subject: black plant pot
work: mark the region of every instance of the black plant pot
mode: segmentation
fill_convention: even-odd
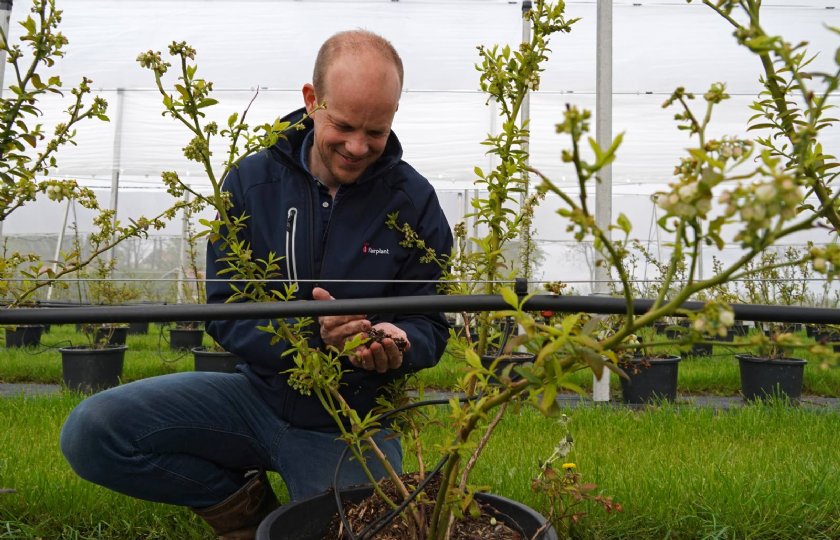
[[[148,320],[143,322],[133,322],[129,323],[128,330],[128,335],[143,335],[148,334],[149,330],[149,324]]]
[[[6,348],[14,348],[33,347],[38,346],[44,329],[44,325],[18,325],[13,328],[7,327],[5,330],[6,344]]]
[[[62,356],[62,375],[65,386],[69,389],[86,393],[91,393],[118,385],[123,368],[126,345],[110,346],[95,350],[85,346],[75,346],[58,349]]]
[[[805,360],[792,358],[782,358],[776,359],[757,357],[746,354],[740,354],[735,356],[739,362],[741,382],[741,389],[744,399],[749,401],[771,397],[781,397],[795,401],[800,398],[802,389]]]
[[[690,328],[689,323],[682,320],[680,323],[667,325],[664,330],[667,339],[672,340],[679,340],[683,338],[688,335]]]
[[[717,336],[717,335],[712,338],[716,341],[729,342],[734,342],[736,337],[742,337],[748,335],[748,327],[741,323],[736,323],[736,324],[728,328],[726,336]]]
[[[824,343],[840,341],[840,335],[834,329],[826,327],[806,327],[809,329],[808,333],[809,337],[813,338],[817,343]]]
[[[204,371],[233,373],[237,364],[242,363],[242,361],[238,356],[226,351],[219,351],[209,350],[204,347],[196,347],[191,350],[194,356],[194,367],[195,371]]]
[[[493,372],[495,376],[491,380],[496,383],[502,382],[497,377],[502,377],[506,369],[510,366],[510,370],[507,374],[513,382],[522,379],[520,375],[514,371],[516,367],[533,363],[535,356],[529,353],[508,353],[497,363]],[[490,369],[497,356],[494,354],[481,355],[481,360],[482,364],[485,368]]]
[[[623,362],[621,366],[630,379],[620,378],[623,402],[630,404],[641,404],[663,399],[672,402],[676,400],[678,376],[678,369],[681,358],[677,355],[663,358],[648,358],[634,357]]]
[[[765,323],[762,328],[764,333],[767,337],[771,337],[774,335],[784,333],[794,333],[802,331],[802,325],[799,323]]]
[[[294,502],[281,506],[266,517],[259,526],[256,535],[256,540],[323,540],[328,531],[331,520],[337,513],[335,495],[332,491],[303,500]],[[513,500],[490,494],[480,493],[475,496],[478,501],[488,505],[497,512],[496,518],[516,530],[521,529],[525,534],[525,538],[530,539],[545,524],[545,518],[534,510]],[[364,486],[342,490],[342,500],[358,503],[373,493],[372,488]],[[557,535],[553,527],[549,526],[536,539],[541,540],[557,540]]]
[[[191,350],[202,345],[204,330],[199,328],[172,328],[170,331],[170,349],[175,350]]]
[[[808,337],[817,338],[820,336],[830,335],[832,333],[830,328],[824,325],[815,325],[809,324],[805,326],[806,334]]]
[[[94,337],[97,344],[102,344],[112,346],[126,345],[129,328],[128,326],[101,326],[96,328]]]
[[[689,355],[694,356],[711,356],[713,349],[713,345],[710,343],[694,343],[690,351],[689,350]]]

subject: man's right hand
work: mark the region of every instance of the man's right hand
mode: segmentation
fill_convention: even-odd
[[[322,340],[328,345],[332,345],[340,350],[343,349],[345,342],[359,334],[366,333],[371,329],[371,322],[367,320],[365,315],[341,315],[339,316],[323,316],[318,318],[320,326],[320,332]],[[329,300],[335,300],[326,289],[315,287],[312,293],[313,299],[318,301]]]
[[[377,327],[385,331],[390,338],[384,340],[380,343],[372,343],[367,346],[360,347],[348,357],[350,362],[355,368],[382,373],[401,367],[403,359],[403,353],[397,346],[393,338],[401,338],[405,342],[407,349],[410,345],[405,332],[392,324],[388,323],[380,323]],[[342,316],[324,316],[318,318],[322,340],[327,344],[342,350],[346,341],[360,334],[367,334],[372,328],[370,321],[366,319],[364,315],[344,315]],[[313,299],[319,301],[335,300],[325,289],[316,286],[313,290]]]

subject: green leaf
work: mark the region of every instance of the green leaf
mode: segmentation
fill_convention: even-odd
[[[482,366],[481,360],[477,353],[472,349],[466,349],[464,352],[466,361],[469,366],[475,369],[483,369],[483,364]]]
[[[29,34],[36,34],[36,24],[33,18],[30,16],[24,21],[20,22],[21,26],[25,28]]]
[[[620,213],[617,219],[617,223],[623,232],[627,235],[629,235],[632,229],[632,224],[625,214]]]
[[[211,98],[205,98],[200,101],[196,106],[196,108],[202,108],[218,104],[218,100]]]
[[[554,384],[548,384],[544,386],[542,398],[540,405],[540,410],[546,415],[551,408],[552,404],[556,404],[557,388]]]
[[[513,290],[508,287],[503,287],[500,292],[503,299],[507,304],[515,308],[519,307],[519,300],[517,296]]]
[[[33,136],[29,134],[21,134],[20,137],[25,141],[32,147],[35,148],[36,146],[36,138]]]

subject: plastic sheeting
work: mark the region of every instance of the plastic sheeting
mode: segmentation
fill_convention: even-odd
[[[135,0],[58,0],[65,14],[61,29],[70,41],[66,57],[54,68],[68,88],[86,75],[110,104],[111,123],[90,122],[78,129],[77,146],[62,150],[55,174],[105,188],[118,169],[121,183],[120,218],[148,212],[167,203],[159,178],[162,170],[175,170],[195,186],[207,185],[203,171],[180,155],[189,133],[172,120],[161,116],[162,105],[150,72],[139,67],[136,55],[150,49],[165,51],[169,42],[185,40],[198,50],[199,75],[213,82],[220,103],[210,116],[222,122],[233,111],[242,111],[260,89],[248,116],[254,122],[266,122],[301,105],[300,87],[310,80],[312,62],[321,42],[337,30],[364,27],[390,38],[402,55],[406,68],[405,93],[393,127],[405,147],[405,158],[435,183],[452,222],[461,218],[465,191],[473,188],[473,167],[492,165],[480,143],[496,126],[495,112],[478,89],[477,44],[517,44],[521,36],[520,3],[474,0],[450,2],[401,1]],[[648,194],[669,181],[674,165],[691,141],[673,124],[674,109],[663,110],[660,105],[677,85],[701,95],[714,81],[725,81],[732,98],[716,110],[713,135],[744,134],[749,105],[758,91],[759,61],[734,43],[729,24],[703,5],[661,1],[614,2],[614,76],[613,134],[624,132],[624,144],[613,167],[614,212],[641,212],[643,222],[651,215]],[[544,71],[540,91],[531,96],[532,164],[565,187],[575,185],[571,170],[560,162],[560,152],[570,144],[553,130],[568,103],[593,110],[595,103],[595,2],[567,2],[567,17],[581,19],[570,34],[552,37],[553,54]],[[809,40],[812,50],[822,52],[812,66],[817,70],[830,70],[839,39],[823,25],[840,26],[840,11],[828,2],[765,0],[764,23],[770,32],[782,32],[790,41]],[[55,232],[61,225],[64,210],[48,203],[16,212],[5,225],[4,234]],[[540,238],[552,240],[565,237],[550,211],[538,217]],[[54,125],[66,103],[44,99],[44,124]],[[17,23],[31,6],[27,0],[14,1],[10,38],[20,36]],[[840,130],[826,132],[825,148],[840,149]],[[178,233],[181,224],[174,222],[167,232]],[[123,117],[120,132],[115,134],[119,114]],[[14,76],[7,67],[5,84]]]

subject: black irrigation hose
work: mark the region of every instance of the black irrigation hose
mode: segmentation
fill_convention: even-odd
[[[271,319],[302,316],[339,315],[388,313],[393,314],[410,313],[498,311],[511,308],[499,295],[430,295],[377,298],[347,299],[324,301],[301,300],[282,302],[151,305],[0,309],[0,325],[21,324],[95,322],[159,322],[197,320],[201,321],[235,319]],[[840,324],[840,309],[767,305],[732,304],[736,319],[769,322]],[[625,314],[626,306],[623,298],[596,296],[571,296],[537,295],[528,299],[524,307],[529,311],[581,312],[603,314]],[[638,299],[633,302],[634,314],[643,314],[653,306],[654,300]],[[692,301],[682,304],[682,308],[689,311],[701,311],[705,303]]]

